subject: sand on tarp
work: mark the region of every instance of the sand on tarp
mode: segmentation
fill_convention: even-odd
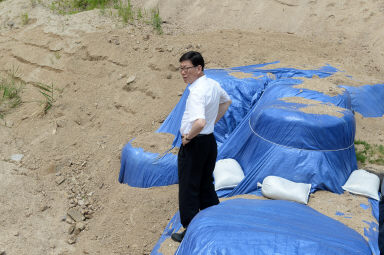
[[[262,76],[257,76],[257,77],[252,74],[253,73],[237,72],[230,72],[229,75],[230,75],[237,78],[242,79],[249,78],[258,79],[264,76],[260,75]]]
[[[149,152],[162,154],[171,148],[172,143],[174,139],[174,135],[169,133],[161,133],[147,132],[139,135],[131,142],[132,146],[138,148],[143,148],[144,150]],[[178,150],[178,148],[174,147],[170,152],[174,154],[177,154]]]
[[[295,88],[312,90],[317,91],[326,95],[328,95],[332,97],[337,96],[344,93],[346,89],[337,86],[337,85],[326,79],[322,79],[315,76],[315,77],[309,79],[307,78],[299,78],[301,79],[298,79],[303,81],[303,83],[292,86]]]
[[[372,213],[372,209],[367,197],[352,194],[348,192],[344,192],[343,195],[321,190],[311,194],[310,195],[307,207],[308,206],[325,215],[342,223],[360,234],[366,239],[368,238],[364,236],[364,229],[369,226],[363,221],[372,222],[377,222]],[[264,200],[269,198],[262,196],[246,194],[244,195],[240,195],[227,198],[221,198],[220,201],[238,198],[251,199],[259,199]]]
[[[316,100],[308,99],[300,97],[283,97],[283,98],[278,99],[286,102],[291,103],[303,104],[304,106],[303,107],[299,107],[299,110],[306,113],[313,114],[327,115],[334,116],[340,118],[344,116],[343,111],[347,110],[346,109],[336,106],[330,103],[324,103]]]

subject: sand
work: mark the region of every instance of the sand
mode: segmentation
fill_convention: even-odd
[[[126,143],[134,138],[144,137],[158,129],[178,101],[185,86],[177,70],[179,56],[188,50],[200,50],[207,61],[207,68],[227,68],[280,61],[282,67],[303,67],[314,70],[329,64],[354,78],[339,81],[348,85],[370,84],[384,82],[384,56],[381,51],[384,46],[382,25],[384,18],[380,13],[383,7],[380,1],[280,1],[192,1],[158,0],[131,1],[134,5],[148,8],[158,5],[163,21],[163,34],[159,35],[147,24],[125,25],[113,17],[96,10],[70,15],[57,15],[47,6],[31,0],[5,0],[0,3],[0,72],[17,67],[25,84],[21,97],[23,103],[0,120],[0,190],[2,206],[0,210],[0,249],[9,254],[149,254],[171,217],[177,210],[177,185],[147,189],[134,188],[118,183],[121,150]],[[378,144],[384,144],[384,119],[361,118],[356,114],[357,138]],[[44,98],[33,85],[37,83],[54,84],[54,105],[46,114],[42,114]],[[85,228],[76,235],[68,233],[76,225],[66,214],[71,207],[86,212]],[[24,154],[20,162],[9,160],[13,154]],[[23,26],[21,16],[28,12],[29,22]],[[369,165],[372,170],[384,172],[381,166]],[[152,141],[143,140],[143,144],[152,150]],[[163,150],[161,139],[154,149]],[[126,84],[133,75],[135,80]]]
[[[298,97],[284,97],[279,99],[290,103],[307,104],[302,107],[299,107],[299,111],[300,111],[311,114],[328,115],[337,117],[341,118],[345,115],[341,112],[345,111],[345,109],[334,105],[329,103],[327,104],[320,101],[309,99]]]

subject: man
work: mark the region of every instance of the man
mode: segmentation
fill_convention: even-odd
[[[215,165],[217,154],[217,146],[215,138],[213,134],[214,128],[214,124],[218,122],[225,113],[231,103],[229,96],[220,86],[217,82],[205,76],[204,71],[204,60],[200,53],[194,51],[190,51],[182,55],[180,59],[180,71],[183,79],[186,84],[190,84],[189,88],[190,92],[186,102],[186,106],[181,123],[180,132],[182,136],[182,143],[178,155],[179,200],[179,207],[181,223],[185,229],[182,233],[173,233],[171,237],[174,241],[181,242],[186,232],[187,227],[193,218],[199,211],[211,206],[219,204],[219,200],[215,191],[212,176]]]

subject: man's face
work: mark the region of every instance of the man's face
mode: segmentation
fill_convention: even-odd
[[[183,79],[186,84],[190,84],[194,82],[197,79],[202,76],[202,67],[199,65],[195,67],[190,60],[186,60],[181,62],[180,63],[180,72]]]

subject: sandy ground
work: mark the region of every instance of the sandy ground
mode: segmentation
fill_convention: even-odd
[[[354,78],[349,82],[337,77],[327,80],[336,85],[346,83],[352,85],[383,83],[384,46],[382,25],[384,21],[384,4],[379,1],[302,1],[298,0],[230,1],[187,1],[166,0],[131,1],[135,5],[141,4],[147,8],[158,4],[164,21],[164,35],[159,35],[147,24],[126,25],[97,10],[71,15],[57,15],[41,4],[26,0],[5,0],[0,3],[0,71],[5,72],[17,66],[19,79],[26,83],[22,93],[22,104],[0,120],[0,232],[0,253],[19,254],[149,254],[169,220],[177,210],[177,184],[167,187],[140,189],[118,184],[117,178],[120,166],[119,156],[122,148],[131,138],[142,137],[141,142],[151,146],[146,135],[157,129],[178,101],[185,86],[176,69],[180,55],[189,50],[200,50],[206,59],[208,68],[223,68],[277,61],[283,67],[316,68],[329,64],[338,68]],[[374,144],[384,144],[384,118],[363,118],[357,114],[357,138]],[[44,99],[36,88],[38,83],[53,84],[55,101],[52,108],[44,115],[43,107]],[[383,166],[367,165],[373,171],[384,172]],[[28,12],[29,22],[23,26],[21,16]],[[21,161],[10,160],[13,154],[23,154]],[[75,223],[67,213],[80,217],[81,223]]]

